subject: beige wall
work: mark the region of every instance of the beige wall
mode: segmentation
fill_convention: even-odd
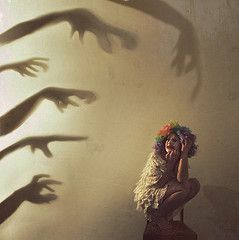
[[[47,73],[40,73],[38,79],[24,78],[13,72],[1,73],[0,113],[1,115],[30,95],[47,86],[87,89],[97,92],[99,99],[91,105],[83,105],[79,108],[68,108],[64,114],[59,113],[52,103],[43,102],[34,114],[16,131],[0,139],[1,149],[26,136],[51,134],[88,135],[90,141],[77,143],[51,143],[50,147],[55,157],[49,160],[39,151],[32,155],[27,147],[6,157],[0,164],[0,200],[4,199],[12,192],[30,181],[32,175],[40,173],[49,173],[55,179],[60,180],[65,184],[55,187],[59,199],[49,205],[34,205],[26,202],[20,206],[16,213],[0,226],[0,238],[10,240],[34,239],[102,240],[111,239],[118,240],[141,239],[145,224],[143,215],[135,210],[132,191],[150,150],[155,132],[170,119],[176,120],[190,127],[197,135],[200,148],[198,155],[191,160],[191,175],[199,179],[202,186],[200,194],[185,207],[185,222],[199,234],[199,240],[233,240],[238,239],[239,234],[237,225],[239,221],[238,208],[238,115],[239,88],[238,84],[239,68],[238,58],[239,50],[239,0],[210,0],[206,1],[188,0],[167,0],[170,6],[192,22],[198,35],[198,47],[200,51],[202,79],[201,86],[193,101],[191,97],[197,82],[196,69],[178,78],[175,68],[169,67],[175,55],[172,50],[178,39],[179,31],[173,26],[140,11],[102,0],[51,0],[23,0],[13,1],[1,0],[2,22],[0,26],[1,32],[20,22],[48,12],[77,7],[85,7],[93,10],[107,22],[137,34],[139,40],[137,48],[131,51],[121,48],[119,40],[113,36],[113,54],[107,54],[99,47],[93,34],[86,33],[83,45],[76,37],[69,39],[70,29],[67,23],[63,23],[49,27],[1,48],[0,56],[2,63],[38,56],[50,58],[49,64],[50,68]],[[189,38],[185,38],[183,48],[195,51]]]

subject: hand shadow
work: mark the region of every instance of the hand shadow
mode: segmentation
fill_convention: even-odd
[[[212,218],[212,220],[217,227],[221,230],[226,233],[233,233],[238,239],[239,237],[239,231],[238,227],[239,217],[239,192],[232,190],[222,186],[215,186],[207,185],[202,188],[205,196],[211,203],[214,209],[214,214]]]
[[[19,73],[20,75],[24,77],[24,76],[37,77],[36,72],[39,72],[39,68],[41,68],[45,73],[48,69],[48,65],[43,61],[47,61],[49,59],[45,58],[36,57],[34,58],[33,58],[19,62],[14,63],[1,66],[0,67],[0,72],[8,70],[12,70]]]
[[[193,90],[191,97],[192,100],[194,100],[200,91],[202,78],[201,77],[201,69],[199,49],[197,36],[192,23],[181,14],[165,2],[160,0],[131,0],[127,1],[119,0],[107,0],[122,5],[133,8],[149,15],[157,19],[174,27],[179,30],[180,34],[177,42],[174,48],[176,55],[172,61],[171,67],[176,68],[178,77],[195,69],[197,76],[196,81],[196,85]]]
[[[42,180],[40,179],[44,177],[49,178],[50,176],[46,174],[38,174],[40,175],[35,175],[30,183],[23,187],[17,190],[6,199],[2,202],[0,204],[0,224],[1,224],[11,216],[24,201],[27,201],[36,204],[40,204],[49,203],[57,199],[57,195],[53,193],[41,194],[40,194],[43,189],[46,189],[50,191],[50,192],[54,192],[54,188],[53,190],[49,185],[60,185],[61,183],[62,182],[58,181],[52,179],[48,179]]]
[[[39,30],[47,26],[65,21],[69,23],[72,29],[70,34],[72,35],[76,32],[78,32],[80,40],[83,40],[84,33],[87,31],[91,32],[95,35],[100,46],[105,52],[112,53],[112,44],[108,36],[111,34],[119,38],[121,42],[122,47],[129,49],[134,49],[137,44],[137,40],[135,35],[127,31],[117,27],[115,27],[105,22],[95,15],[90,10],[77,8],[75,9],[67,10],[59,12],[55,12],[44,15],[28,21],[17,24],[0,35],[0,44],[7,44]]]
[[[76,102],[70,99],[70,97],[75,97],[79,99],[79,100],[83,100],[86,104],[90,104],[98,98],[94,92],[86,90],[72,89],[59,88],[53,87],[48,87],[38,92],[25,100],[18,105],[2,116],[0,116],[0,135],[6,135],[16,129],[25,122],[25,121],[33,112],[40,103],[45,99],[50,101],[54,103],[58,109],[62,112],[70,105],[77,107],[80,106]]]
[[[95,15],[90,11],[86,9],[73,9],[68,12],[66,19],[72,27],[71,34],[72,37],[76,31],[79,35],[79,39],[83,42],[84,33],[87,31],[94,33],[97,39],[99,45],[105,52],[112,53],[112,44],[109,38],[109,35],[114,35],[119,38],[122,47],[128,49],[134,49],[137,44],[137,39],[135,35],[127,31],[117,27],[111,26],[113,25],[108,24]]]
[[[238,29],[239,23],[239,1],[237,0],[226,0],[226,3],[223,9],[229,10],[229,15],[227,16],[225,15],[222,20],[223,23],[229,21],[232,23],[232,27],[228,28],[227,29],[222,36],[222,39],[220,39],[221,35],[220,33],[219,38],[216,39],[228,48],[226,48],[227,53],[226,58],[227,56],[227,61],[223,67],[226,67],[226,71],[224,71],[224,73],[228,73],[224,76],[224,78],[230,80],[227,82],[229,89],[228,90],[227,98],[230,102],[237,101],[239,98],[239,83],[238,79],[239,69],[238,59],[239,55],[239,33]],[[224,42],[224,38],[227,37],[231,39],[227,43],[226,45]],[[223,24],[221,29],[223,29]]]
[[[49,158],[53,156],[53,155],[49,148],[48,144],[52,142],[56,142],[77,141],[81,141],[89,139],[87,138],[89,137],[81,136],[72,136],[56,135],[52,135],[50,136],[41,136],[29,137],[25,138],[6,148],[1,151],[0,152],[0,160],[4,158],[7,155],[18,149],[20,149],[27,146],[30,146],[31,150],[32,154],[33,153],[38,149],[42,151],[45,156]]]

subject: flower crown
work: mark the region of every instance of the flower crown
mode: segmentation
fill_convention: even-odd
[[[188,128],[184,126],[179,125],[179,123],[175,121],[173,121],[168,124],[167,124],[161,129],[160,130],[155,138],[155,145],[157,145],[163,141],[169,134],[174,133],[178,135],[182,134],[183,133],[191,133],[191,130]]]

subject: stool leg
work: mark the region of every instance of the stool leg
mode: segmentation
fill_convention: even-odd
[[[184,208],[183,208],[180,213],[180,220],[183,224],[184,222]]]

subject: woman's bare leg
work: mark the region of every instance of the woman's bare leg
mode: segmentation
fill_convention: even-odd
[[[172,181],[168,183],[168,188],[163,201],[160,205],[157,211],[157,217],[161,217],[165,218],[175,210],[190,200],[199,192],[200,186],[199,182],[194,178],[190,179],[189,179],[184,183],[180,183],[175,180]]]
[[[199,181],[195,178],[191,178],[187,181],[189,181],[191,189],[189,195],[189,200],[190,200],[196,196],[200,189],[200,185]]]

